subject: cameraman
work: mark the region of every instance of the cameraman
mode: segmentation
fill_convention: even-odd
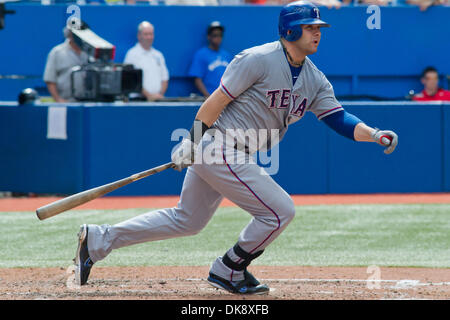
[[[74,41],[71,30],[66,27],[63,29],[64,37],[66,38],[65,42],[54,47],[48,55],[44,74],[43,78],[51,95],[56,102],[65,102],[73,100],[72,98],[71,83],[71,70],[73,67],[82,65],[88,63],[88,55],[80,49]]]

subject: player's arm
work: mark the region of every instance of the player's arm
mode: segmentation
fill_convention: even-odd
[[[196,146],[200,141],[203,135],[213,124],[218,118],[221,113],[229,103],[256,82],[260,77],[264,75],[265,70],[260,65],[258,57],[245,50],[239,53],[227,67],[222,77],[220,86],[207,98],[198,111],[193,125],[190,132],[190,139],[184,139],[178,148],[172,153],[172,161],[175,165],[175,169],[180,171],[194,162]],[[239,78],[239,82],[234,80]]]
[[[202,105],[198,111],[196,116],[196,120],[202,121],[206,126],[210,127],[216,121],[220,114],[224,109],[232,100],[232,99],[225,94],[219,87],[206,100]]]
[[[316,115],[319,120],[323,120],[325,124],[339,134],[355,141],[362,141],[375,142],[387,148],[383,151],[388,154],[394,151],[398,142],[398,137],[394,132],[385,130],[383,131],[369,127],[362,121],[359,118],[343,109],[341,105],[334,95],[334,91],[332,86],[323,73],[321,73],[319,79],[322,83],[316,97],[311,104],[310,109]]]
[[[365,123],[361,122],[355,126],[354,131],[354,139],[355,141],[368,142],[374,142],[373,137],[372,137],[376,129],[372,128],[368,126]]]
[[[209,127],[214,123],[227,105],[256,82],[264,73],[264,68],[262,68],[257,56],[253,55],[246,51],[239,53],[227,67],[221,79],[220,86],[208,97],[199,110],[196,116],[196,119],[202,121],[203,124]]]
[[[385,152],[387,154],[392,153],[395,149],[398,142],[398,137],[394,132],[387,130],[381,130],[369,127],[357,117],[355,115],[351,114],[344,110],[341,110],[323,118],[322,119],[326,125],[333,129],[337,133],[350,139],[363,142],[375,142],[384,147],[386,147]]]
[[[198,111],[191,129],[190,132],[190,138],[185,138],[176,150],[172,153],[172,161],[175,165],[174,169],[180,171],[193,163],[195,156],[195,151],[199,142],[204,134],[212,125],[217,119],[226,106],[233,100],[229,97],[218,87],[212,94],[202,105]]]

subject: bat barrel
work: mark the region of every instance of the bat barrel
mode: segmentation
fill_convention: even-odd
[[[62,199],[41,207],[36,210],[37,217],[41,220],[46,219],[64,211],[77,206],[85,202],[84,200],[89,201],[86,197],[85,199],[79,197],[81,194],[75,194],[75,195],[68,197]]]
[[[127,184],[134,181],[130,178],[126,178],[106,185],[84,191],[59,200],[39,208],[36,211],[37,217],[41,220],[43,220],[58,214],[62,212],[73,208],[90,201]]]
[[[174,167],[174,164],[170,162],[148,170],[138,173],[126,178],[107,184],[81,192],[59,200],[39,208],[36,211],[37,217],[41,220],[43,220],[58,214],[62,212],[73,208],[97,198],[135,181],[164,170]]]

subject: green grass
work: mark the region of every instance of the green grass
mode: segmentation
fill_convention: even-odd
[[[450,268],[450,205],[361,205],[307,206],[297,207],[297,216],[283,233],[267,248],[265,253],[253,263],[256,265],[300,265],[323,266],[367,266],[371,265],[386,266],[435,267]],[[79,225],[83,223],[96,224],[113,224],[148,211],[148,209],[71,211],[40,222],[33,212],[0,212],[0,267],[66,267],[71,264],[76,248]],[[195,236],[145,243],[119,249],[114,251],[104,260],[98,263],[99,266],[185,265],[209,265],[218,255],[222,255],[230,246],[234,245],[241,230],[250,220],[251,216],[239,208],[220,208],[205,229]]]

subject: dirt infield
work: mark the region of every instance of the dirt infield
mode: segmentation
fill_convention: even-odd
[[[450,299],[450,269],[418,268],[390,268],[330,267],[276,266],[252,266],[250,270],[258,278],[271,287],[271,292],[264,296],[239,296],[226,293],[211,287],[205,280],[208,273],[209,266],[187,267],[180,266],[174,267],[161,266],[143,267],[93,267],[88,285],[82,287],[76,286],[73,280],[73,267],[66,268],[22,268],[0,269],[0,300],[79,299],[100,300],[104,299],[163,300],[181,299],[208,300],[260,299],[281,300],[321,300],[336,299],[340,300],[405,299]],[[440,194],[415,194],[409,195],[399,194],[355,195],[299,196],[292,196],[296,205],[375,203],[450,203],[450,193]],[[165,207],[177,205],[179,197],[108,197],[97,199],[77,208],[80,209],[112,209]],[[37,208],[61,198],[52,197],[0,198],[0,211],[33,211]],[[224,201],[221,206],[235,206],[230,201]]]
[[[450,299],[450,269],[400,268],[379,268],[379,278],[372,277],[378,273],[366,268],[330,267],[307,267],[291,266],[287,267],[263,266],[253,266],[250,270],[255,276],[271,287],[270,294],[262,296],[239,296],[227,293],[212,287],[205,280],[209,267],[205,266],[195,267],[156,267],[93,267],[90,279],[86,285],[80,288],[74,284],[71,270],[62,268],[45,268],[1,269],[0,299],[53,299],[128,299],[139,300],[143,299],[158,300],[188,299],[199,300],[211,299],[218,300],[252,299],[289,300],[331,299],[360,300],[385,299]]]

